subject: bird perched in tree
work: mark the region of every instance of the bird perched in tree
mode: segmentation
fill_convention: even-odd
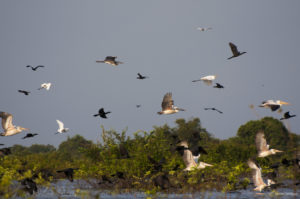
[[[224,88],[224,86],[218,83],[215,83],[217,84],[213,87],[216,88]]]
[[[193,80],[192,82],[202,81],[209,86],[212,84],[213,80],[215,80],[216,76],[217,75],[210,75],[203,77],[197,80]]]
[[[104,108],[100,108],[98,112],[98,114],[94,114],[93,116],[95,117],[100,116],[101,118],[105,118],[106,120],[107,116],[106,115],[112,112],[108,111],[106,112],[105,113]]]
[[[229,45],[231,49],[233,56],[232,56],[227,59],[233,59],[231,58],[237,57],[241,55],[247,53],[245,52],[240,52],[238,51],[237,46],[230,42]]]
[[[137,73],[138,76],[137,79],[142,79],[140,80],[144,79],[149,78],[149,77],[141,75],[140,73]]]
[[[24,139],[36,136],[37,135],[39,134],[35,133],[31,134],[33,133],[27,133],[27,135],[21,139]]]
[[[63,172],[67,178],[68,178],[70,182],[73,182],[73,178],[74,170],[78,170],[78,168],[66,168],[68,169],[58,170],[55,172],[59,173]]]
[[[2,119],[2,127],[4,130],[4,132],[0,134],[2,136],[9,136],[17,134],[23,131],[24,130],[29,130],[29,129],[18,126],[14,126],[12,122],[13,118],[12,114],[4,112],[0,112],[0,116]]]
[[[44,66],[43,65],[39,65],[35,67],[31,66],[32,65],[28,65],[25,67],[30,68],[34,71],[35,71],[39,68],[43,68]]]
[[[289,112],[290,111],[286,112],[285,112],[282,118],[279,119],[282,120],[287,119],[297,116],[295,115],[290,115]]]
[[[267,101],[263,101],[261,105],[258,106],[261,107],[269,108],[273,111],[275,111],[279,109],[282,105],[291,105],[287,102],[286,102],[279,100],[273,101],[275,100],[265,100]]]
[[[44,89],[49,90],[52,84],[50,83],[42,83],[40,88],[37,89],[39,90]]]
[[[255,140],[258,153],[258,157],[265,157],[270,155],[275,154],[279,152],[284,152],[276,149],[269,149],[269,144],[268,146],[266,140],[264,136],[264,132],[263,131],[259,131],[256,135],[256,140]]]
[[[99,61],[98,60],[95,62],[99,63],[103,63],[110,64],[114,66],[116,66],[120,64],[123,64],[123,62],[117,61],[116,60],[117,57],[115,56],[108,56],[104,59],[106,60],[101,61],[103,60]]]
[[[223,112],[213,107],[214,108],[204,108],[204,110],[211,110],[219,112],[221,115]]]
[[[27,96],[27,94],[28,96],[30,92],[28,91],[22,90],[18,90],[18,92],[22,93]]]
[[[180,111],[185,111],[184,109],[176,107],[175,105],[174,107],[174,102],[172,98],[172,92],[171,94],[170,92],[165,94],[161,105],[162,107],[162,111],[158,112],[158,114],[171,114],[176,113]]]
[[[57,123],[59,127],[56,133],[56,134],[61,133],[65,133],[69,131],[69,128],[64,128],[64,126],[63,122],[59,121],[61,120],[56,120]]]

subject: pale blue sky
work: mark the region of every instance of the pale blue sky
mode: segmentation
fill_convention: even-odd
[[[100,125],[120,131],[128,126],[128,136],[138,130],[152,130],[154,125],[159,126],[166,123],[173,127],[175,119],[199,117],[204,127],[217,138],[227,138],[235,135],[240,125],[257,118],[248,105],[253,104],[260,117],[269,116],[280,118],[280,114],[274,113],[269,110],[257,107],[263,100],[278,99],[290,102],[291,106],[283,107],[283,111],[288,111],[299,116],[286,121],[292,131],[299,134],[300,102],[299,86],[300,26],[300,0],[264,0],[240,1],[236,0],[220,1],[203,1],[153,0],[149,1],[131,0],[122,1],[112,0],[101,1],[57,0],[48,1],[32,0],[22,1],[0,1],[0,89],[1,93],[0,110],[14,114],[14,124],[29,128],[32,132],[40,134],[32,139],[22,140],[26,132],[10,137],[0,137],[0,143],[4,143],[8,146],[15,144],[30,145],[34,143],[57,145],[68,136],[79,134],[95,142],[100,139]],[[171,91],[176,105],[187,110],[173,115],[156,115],[160,111],[163,95]],[[225,89],[221,90],[215,89],[200,82],[192,83],[191,81],[207,75],[217,75],[216,81],[224,85]],[[95,63],[109,55],[116,56],[125,63],[116,67],[105,64]],[[228,42],[236,44],[239,50],[248,52],[235,59],[227,60],[231,55]],[[57,129],[56,118],[62,121],[72,130],[64,135],[54,135]],[[101,106],[112,112],[107,120],[92,117]],[[50,91],[37,91],[42,82],[53,82]],[[27,65],[46,65],[36,73],[25,67]],[[203,110],[213,106],[223,111],[223,114]],[[136,80],[137,72],[151,77],[145,80]],[[28,97],[17,92],[18,88],[33,92]],[[198,31],[196,27],[212,27],[212,30],[205,32]],[[142,108],[136,109],[135,104],[141,104]]]

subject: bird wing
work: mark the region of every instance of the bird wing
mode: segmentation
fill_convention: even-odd
[[[256,135],[256,141],[255,139],[257,149],[260,153],[262,151],[266,151],[268,150],[268,146],[266,140],[264,136],[264,133],[261,131],[259,131]]]
[[[237,47],[237,46],[230,42],[229,45],[233,54],[234,56],[235,54],[235,56],[239,54]]]
[[[182,157],[184,162],[187,167],[191,166],[193,167],[197,166],[197,165],[193,157],[193,155],[191,151],[187,149],[185,149]]]
[[[269,106],[273,112],[274,111],[275,111],[280,108],[280,105],[274,104],[270,104]]]
[[[14,128],[14,124],[13,126],[12,121],[13,117],[12,114],[11,114],[4,112],[0,112],[0,116],[2,119],[2,126],[4,130],[6,130],[12,127]]]
[[[209,86],[212,85],[212,80],[203,80],[204,83]]]
[[[116,61],[114,60],[118,57],[114,56],[107,56],[105,59],[105,61]]]
[[[64,125],[63,122],[59,121],[61,120],[56,120],[58,124],[59,128],[60,129],[64,129]]]
[[[259,186],[263,184],[264,184],[261,174],[261,172],[260,168],[258,168],[256,164],[251,160],[247,160],[249,161],[247,162],[249,167],[252,169],[252,175],[253,181],[255,185],[255,186]]]
[[[172,99],[172,93],[166,93],[164,96],[161,106],[162,106],[162,110],[169,110],[173,108],[174,102]]]

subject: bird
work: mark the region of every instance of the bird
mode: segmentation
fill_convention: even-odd
[[[176,107],[175,105],[174,107],[174,102],[172,98],[172,93],[169,92],[164,95],[163,100],[161,106],[162,107],[162,111],[156,113],[160,114],[158,115],[165,114],[172,114],[176,113],[180,111],[185,111],[184,109]]]
[[[39,134],[35,133],[31,134],[33,133],[27,133],[27,135],[21,139],[24,139],[36,136],[37,135]]]
[[[221,115],[223,112],[213,107],[214,108],[204,108],[204,110],[211,110],[219,112]]]
[[[211,85],[213,80],[215,80],[216,76],[217,75],[210,75],[203,77],[197,80],[193,80],[192,82],[202,81],[209,86]]]
[[[140,108],[141,106],[142,105],[138,104],[137,103],[136,108]]]
[[[297,116],[295,115],[290,115],[289,112],[290,111],[286,112],[285,112],[282,118],[279,119],[282,120],[287,119]]]
[[[27,96],[27,94],[28,96],[30,92],[28,91],[22,90],[18,90],[18,92],[22,93]]]
[[[39,90],[44,89],[49,90],[52,84],[50,83],[42,83],[40,88],[37,89]]]
[[[279,109],[282,105],[291,105],[287,102],[286,102],[279,100],[273,101],[275,100],[265,100],[267,101],[263,101],[259,107],[262,107],[269,108],[273,111],[275,111]]]
[[[123,62],[118,61],[114,60],[118,57],[114,56],[108,56],[104,59],[106,60],[100,61],[97,60],[96,62],[99,63],[103,63],[110,64],[114,66],[116,66],[120,64],[123,64]]]
[[[106,115],[112,112],[108,111],[106,112],[105,113],[104,108],[100,108],[98,112],[98,114],[94,114],[93,116],[95,117],[100,116],[101,118],[105,118],[106,120],[107,116]]]
[[[212,28],[210,27],[198,27],[197,30],[203,31],[212,30]]]
[[[35,67],[31,66],[32,65],[28,65],[25,67],[29,67],[34,71],[35,71],[39,68],[43,68],[44,66],[43,65],[39,65]]]
[[[231,49],[233,56],[232,56],[226,59],[228,59],[228,60],[246,53],[247,52],[239,52],[237,48],[237,46],[230,42],[229,41],[229,45]]]
[[[5,144],[0,143],[0,146],[3,146]]]
[[[212,87],[217,88],[224,88],[224,86],[218,83],[217,82],[215,86]]]
[[[263,131],[259,131],[256,135],[256,139],[255,140],[256,146],[258,153],[258,157],[265,157],[270,155],[275,154],[279,152],[284,152],[276,149],[269,149],[269,144],[268,146],[266,140],[264,136],[264,132]]]
[[[288,160],[288,159],[285,158],[280,162],[287,167],[292,166],[290,165],[294,165],[298,166],[299,169],[300,167],[300,159],[297,158]]]
[[[25,130],[29,130],[29,129],[22,127],[18,126],[14,126],[12,122],[13,118],[12,114],[5,112],[0,112],[0,116],[2,119],[2,127],[4,130],[4,132],[0,134],[0,136],[11,136],[19,133]]]
[[[78,170],[78,168],[66,168],[68,169],[59,170],[55,171],[58,173],[62,173],[63,172],[67,178],[68,178],[70,182],[73,182],[73,178],[74,170]]]
[[[142,79],[140,80],[144,79],[149,78],[148,76],[144,76],[139,73],[136,74],[138,75],[137,79]]]
[[[29,192],[32,196],[33,192],[37,192],[38,191],[36,183],[31,179],[33,178],[26,178],[22,180],[21,179],[21,183],[24,187],[24,190],[28,192]]]
[[[56,134],[61,133],[65,133],[69,131],[69,128],[64,128],[64,126],[63,122],[59,121],[61,120],[56,120],[57,123],[59,127],[56,133]]]

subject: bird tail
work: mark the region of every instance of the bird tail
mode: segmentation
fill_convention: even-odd
[[[99,114],[95,114],[92,116],[96,117],[100,115]]]

